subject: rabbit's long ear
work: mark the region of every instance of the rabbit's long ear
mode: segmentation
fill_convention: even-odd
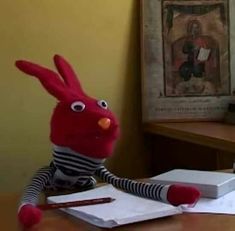
[[[28,61],[23,60],[19,60],[15,62],[16,67],[25,73],[29,75],[37,77],[46,90],[52,95],[56,97],[59,101],[67,99],[68,95],[68,91],[66,90],[67,88],[64,83],[60,78],[58,74],[54,72],[53,71]]]
[[[60,74],[64,80],[65,84],[67,85],[69,89],[74,90],[78,93],[81,94],[85,94],[82,88],[78,78],[72,67],[62,56],[56,55],[54,57],[54,62],[57,69]]]

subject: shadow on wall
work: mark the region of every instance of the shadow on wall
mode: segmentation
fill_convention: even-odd
[[[139,1],[134,1],[132,11],[130,28],[129,33],[129,45],[127,50],[125,64],[126,62],[126,77],[123,88],[123,96],[122,109],[120,118],[121,133],[120,142],[117,143],[114,155],[106,161],[107,168],[119,176],[134,178],[149,176],[149,168],[148,163],[150,163],[149,159],[150,155],[147,154],[147,149],[145,151],[143,135],[141,128],[141,92],[140,47],[140,18],[139,14],[140,10],[140,6]]]

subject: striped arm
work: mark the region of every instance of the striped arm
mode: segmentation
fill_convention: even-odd
[[[123,190],[129,193],[130,193],[143,197],[169,203],[167,200],[167,193],[169,188],[170,187],[166,185],[166,186],[159,184],[154,184],[143,182],[139,182],[125,178],[120,178],[111,173],[103,166],[96,170],[96,175],[100,178],[105,182],[112,184],[115,187]]]
[[[54,172],[54,168],[50,166],[51,167],[47,166],[48,167],[44,167],[38,170],[32,179],[31,182],[26,188],[22,198],[20,207],[24,205],[25,204],[29,204],[36,205],[38,202],[39,195],[49,181],[52,177]]]

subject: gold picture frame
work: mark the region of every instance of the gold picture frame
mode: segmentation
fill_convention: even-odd
[[[235,1],[229,0],[141,0],[141,49],[142,83],[142,101],[143,121],[218,121],[223,119],[229,103],[234,101],[235,89],[235,81],[234,77],[235,65],[235,57],[231,54],[235,54],[235,37],[233,33],[235,32],[235,20],[232,18],[235,11]]]

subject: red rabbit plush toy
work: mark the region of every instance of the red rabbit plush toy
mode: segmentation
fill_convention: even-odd
[[[94,176],[98,177],[103,181],[112,184],[113,186],[132,194],[157,200],[176,205],[196,202],[200,195],[199,191],[192,187],[188,187],[177,185],[164,185],[139,182],[124,178],[120,178],[114,175],[107,170],[104,165],[105,159],[113,154],[114,145],[119,135],[119,125],[117,119],[109,109],[105,100],[98,100],[89,96],[84,92],[76,75],[69,63],[62,56],[54,55],[54,61],[58,73],[51,70],[30,62],[22,60],[16,61],[16,66],[25,73],[36,77],[47,91],[59,101],[54,110],[51,120],[51,130],[50,139],[53,145],[53,159],[49,165],[38,170],[35,174],[30,183],[26,188],[19,207],[18,214],[18,219],[23,226],[29,227],[40,222],[42,212],[37,206],[39,194],[46,188],[63,189],[85,189],[94,187],[96,183]]]

